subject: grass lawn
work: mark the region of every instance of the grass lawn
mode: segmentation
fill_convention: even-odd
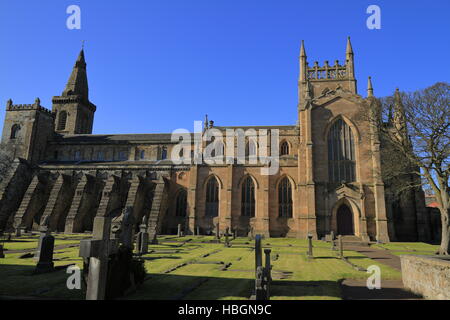
[[[392,254],[397,255],[409,254],[426,255],[434,255],[439,249],[439,245],[433,245],[425,243],[419,242],[394,242],[386,244],[377,244],[373,246],[383,249],[389,250]]]
[[[254,242],[246,238],[238,238],[230,242],[234,245],[230,248],[224,247],[223,243],[212,243],[213,237],[201,236],[188,236],[179,238],[172,236],[160,236],[158,245],[150,245],[148,254],[144,256],[148,277],[142,286],[134,293],[125,298],[128,299],[249,299],[254,285]],[[263,247],[272,249],[272,270],[271,299],[293,300],[316,299],[341,299],[341,295],[339,282],[344,279],[367,279],[368,275],[365,271],[359,271],[336,257],[336,253],[330,250],[330,244],[314,240],[314,259],[306,258],[307,240],[271,238],[263,240]],[[83,290],[69,290],[66,286],[68,275],[64,269],[53,273],[41,275],[32,275],[36,262],[33,258],[22,259],[18,258],[24,253],[6,253],[6,259],[0,259],[0,295],[9,296],[31,296],[70,299],[83,299]],[[400,271],[374,261],[363,255],[353,251],[344,251],[350,262],[363,268],[376,264],[381,267],[383,279],[400,279]],[[79,248],[55,249],[55,266],[74,264],[82,267],[82,261],[78,256]],[[10,251],[36,248],[38,240],[37,236],[32,238],[20,238],[21,242],[5,243],[5,247]],[[432,251],[434,247],[424,244],[395,244],[377,245],[384,249],[396,251],[415,249],[427,251]],[[77,243],[88,235],[75,235],[70,237],[57,234],[55,246]]]

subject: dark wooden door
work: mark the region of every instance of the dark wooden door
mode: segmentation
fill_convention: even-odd
[[[346,205],[341,205],[338,210],[337,213],[337,220],[338,234],[341,235],[352,235],[354,234],[353,221],[353,216],[350,208]]]

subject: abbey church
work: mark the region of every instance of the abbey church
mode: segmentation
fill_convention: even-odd
[[[364,241],[428,241],[431,234],[422,189],[410,191],[407,202],[397,200],[382,179],[383,166],[390,165],[382,162],[383,147],[376,128],[369,118],[377,116],[371,112],[379,102],[375,97],[370,77],[365,98],[358,94],[352,45],[348,38],[344,62],[309,64],[303,41],[300,52],[300,71],[298,83],[298,120],[295,124],[251,127],[255,130],[279,131],[279,169],[276,174],[262,175],[263,164],[230,162],[219,164],[193,163],[175,164],[170,156],[176,142],[172,142],[172,133],[154,134],[92,134],[97,106],[90,101],[85,54],[80,52],[65,88],[59,96],[53,97],[51,110],[43,107],[38,97],[33,104],[20,105],[7,100],[1,146],[14,160],[0,181],[0,230],[31,231],[46,223],[52,232],[81,233],[92,231],[94,218],[98,216],[118,216],[126,207],[131,207],[137,225],[146,217],[151,235],[175,233],[180,223],[185,234],[212,234],[218,225],[219,231],[232,230],[242,237],[251,233],[274,237],[322,238],[331,233],[352,236]],[[270,146],[262,146],[248,135],[245,156],[249,158],[266,148],[270,151]],[[249,128],[220,126],[218,121],[204,121],[204,131],[213,128],[224,132],[228,129]],[[399,105],[394,111],[401,112]]]

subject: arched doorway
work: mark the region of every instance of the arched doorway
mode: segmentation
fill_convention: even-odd
[[[346,204],[342,204],[339,208],[337,212],[337,231],[338,235],[354,235],[353,215],[351,210]]]

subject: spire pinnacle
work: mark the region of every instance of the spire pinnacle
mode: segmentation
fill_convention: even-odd
[[[349,36],[347,39],[347,42],[346,55],[352,55],[354,54],[353,51],[350,38]]]
[[[88,102],[88,84],[86,68],[86,64],[84,52],[83,47],[78,56],[74,66],[71,74],[64,90],[62,96],[75,95],[79,95]]]
[[[373,87],[370,75],[368,78],[367,96],[369,97],[373,97],[373,93],[374,93]]]
[[[300,57],[306,57],[305,47],[304,44],[304,40],[301,41]]]

